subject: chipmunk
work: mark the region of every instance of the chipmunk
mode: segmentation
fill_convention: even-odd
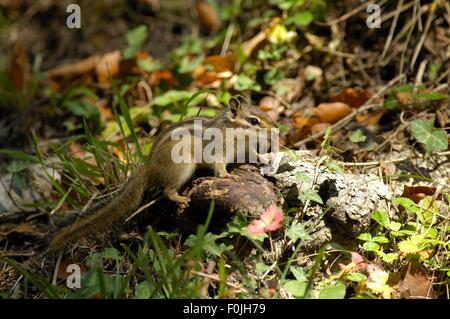
[[[211,169],[219,177],[235,177],[227,172],[226,165],[234,161],[240,156],[258,155],[258,144],[249,144],[240,149],[236,148],[237,143],[229,143],[236,142],[237,136],[231,137],[227,136],[226,129],[231,128],[240,128],[247,129],[257,135],[262,128],[270,132],[267,136],[270,140],[271,130],[277,126],[267,115],[256,107],[248,105],[235,98],[231,98],[227,106],[223,112],[212,118],[198,117],[189,118],[171,126],[161,132],[154,142],[150,153],[143,165],[136,173],[131,176],[121,191],[110,201],[94,207],[73,223],[59,229],[51,240],[50,245],[50,250],[57,250],[74,241],[90,234],[98,233],[107,229],[120,219],[133,213],[140,203],[146,191],[152,186],[156,186],[162,190],[164,196],[170,200],[180,203],[188,202],[188,198],[179,194],[181,187],[192,178],[196,170],[200,168]],[[204,148],[207,141],[203,136],[196,136],[195,132],[197,123],[201,123],[201,129],[215,128],[221,130],[223,138],[221,144],[224,148],[235,147],[233,152],[216,153],[221,158],[209,162],[203,157],[196,161],[178,162],[173,161],[173,150],[179,141],[173,139],[173,134],[179,132],[189,132],[191,146],[189,150],[194,157],[194,143],[200,143]]]

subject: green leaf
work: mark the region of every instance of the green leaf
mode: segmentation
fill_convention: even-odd
[[[428,76],[431,81],[435,81],[437,77],[437,75],[442,66],[442,64],[436,63],[431,63],[428,68]]]
[[[432,122],[428,120],[423,119],[419,119],[413,121],[411,125],[413,135],[416,140],[421,143],[425,145],[427,150],[427,154],[430,154],[436,151],[442,151],[447,150],[448,146],[448,137],[446,131],[442,129],[434,128]]]
[[[288,280],[290,281],[286,281],[283,285],[284,288],[295,297],[298,298],[303,298],[305,294],[307,287],[307,282],[294,280]]]
[[[234,89],[240,91],[250,90],[259,91],[261,90],[261,86],[257,84],[254,80],[247,75],[245,74],[240,74],[234,86]]]
[[[296,279],[297,281],[306,282],[307,278],[307,275],[305,269],[301,267],[297,266],[292,266],[291,265],[290,270]]]
[[[354,143],[358,143],[366,141],[366,137],[361,129],[359,129],[355,131],[350,135],[350,141]]]
[[[152,58],[145,58],[147,59],[142,59],[137,61],[138,66],[142,69],[147,72],[153,72],[157,70],[161,69],[161,64],[159,61]]]
[[[137,52],[141,47],[146,39],[148,35],[148,31],[147,26],[143,25],[141,25],[136,28],[128,32],[126,37],[127,37],[128,46],[125,50],[124,53],[124,59],[130,59],[134,58]]]
[[[387,228],[390,222],[390,221],[389,217],[387,213],[381,210],[377,210],[376,212],[372,214],[372,219],[382,226]]]
[[[337,283],[337,284],[324,287],[320,292],[319,295],[319,299],[344,299],[344,298],[346,294],[346,287],[344,283],[340,282]]]
[[[298,197],[301,202],[304,203],[308,200],[321,204],[323,204],[323,201],[317,191],[318,190],[312,189],[308,189],[303,192],[300,193]]]
[[[429,93],[419,93],[413,94],[413,97],[419,101],[420,102],[425,102],[441,100],[446,99],[449,97],[447,94],[438,92],[433,92]]]
[[[341,167],[338,163],[331,161],[326,161],[325,164],[327,168],[333,172],[335,172],[341,175],[345,174],[344,173],[344,169],[343,171],[342,165]]]
[[[257,262],[255,266],[255,272],[260,276],[264,274],[270,267],[270,266],[265,264],[261,262]]]
[[[368,241],[369,242],[365,242],[362,247],[365,251],[376,251],[380,250],[380,246],[376,242]]]
[[[392,221],[388,224],[387,228],[392,231],[399,231],[401,227],[401,223],[393,221]]]
[[[169,90],[162,95],[158,96],[154,99],[154,104],[160,106],[167,106],[171,104],[180,102],[190,99],[193,94],[192,92],[183,90]],[[195,105],[195,104],[200,102],[204,98],[203,94],[198,95],[191,104]]]
[[[387,238],[384,236],[375,236],[374,238],[373,236],[373,241],[379,243],[387,243],[389,242],[388,238]]]
[[[183,57],[180,63],[180,65],[179,70],[178,68],[179,73],[189,73],[195,70],[196,67],[203,61],[204,57],[200,55],[201,56],[195,57],[197,58],[192,59],[188,56]]]
[[[22,171],[27,169],[30,165],[30,164],[28,161],[16,160],[12,162],[6,167],[6,170],[10,173],[14,173],[12,174],[18,173]]]
[[[345,277],[348,280],[355,282],[361,282],[366,280],[367,278],[364,274],[353,272],[351,273]]]
[[[408,254],[413,254],[418,252],[422,250],[419,246],[419,243],[421,239],[420,237],[415,237],[414,235],[398,243],[398,249],[402,252]]]
[[[289,25],[290,24],[294,24],[300,27],[305,27],[309,25],[314,19],[314,15],[309,11],[306,11],[299,13],[289,17],[285,22],[285,24]]]
[[[387,254],[380,252],[380,255],[383,261],[387,263],[391,263],[398,259],[398,255],[394,253],[387,253]]]
[[[232,245],[226,245],[222,243],[219,246],[215,241],[221,237],[212,233],[208,233],[204,235],[202,243],[202,249],[207,252],[215,256],[221,256],[224,252],[232,249]],[[193,247],[197,244],[197,235],[191,235],[185,240],[185,245],[192,248]]]
[[[363,233],[361,234],[356,238],[364,241],[371,241],[372,239],[372,235],[369,233]]]
[[[306,241],[310,239],[311,238],[307,231],[306,232],[305,228],[303,224],[292,224],[286,232],[286,236],[291,239],[294,243],[299,239]]]

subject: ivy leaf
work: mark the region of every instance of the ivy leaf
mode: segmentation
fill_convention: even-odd
[[[300,298],[304,297],[306,290],[307,286],[307,282],[305,281],[289,280],[283,284],[283,287],[296,298]]]
[[[295,243],[299,239],[303,239],[301,240],[306,241],[311,238],[307,231],[305,229],[304,225],[300,224],[292,224],[290,228],[286,231],[286,236],[290,239]]]
[[[307,280],[307,275],[305,269],[301,267],[295,266],[291,266],[290,269],[292,273],[296,279],[297,281],[301,281],[302,282]]]
[[[314,15],[309,11],[306,11],[299,13],[289,17],[286,21],[285,23],[288,25],[290,24],[294,24],[300,27],[305,27],[309,25],[314,19]]]
[[[369,233],[363,233],[361,234],[356,238],[364,241],[371,241],[372,239],[372,235]]]
[[[261,86],[257,84],[254,80],[247,75],[245,74],[240,74],[234,86],[235,89],[239,91],[252,90],[256,91],[260,91],[261,90]]]
[[[362,282],[366,280],[368,278],[363,274],[355,272],[353,272],[351,273],[345,277],[348,280],[355,282]]]
[[[218,257],[222,255],[222,253],[231,249],[232,249],[232,245],[226,245],[222,243],[219,246],[216,242],[217,239],[221,237],[221,236],[210,233],[207,233],[203,238],[202,245],[202,249],[207,252],[208,252],[213,255]],[[197,243],[197,236],[195,235],[191,235],[185,240],[185,245],[189,247],[194,247]]]
[[[301,202],[304,203],[308,200],[321,204],[323,204],[323,201],[317,191],[317,190],[312,189],[308,189],[303,192],[300,193],[298,197]]]
[[[448,146],[448,139],[446,131],[442,129],[435,128],[432,122],[428,120],[423,119],[414,120],[411,124],[412,132],[415,139],[419,142],[426,145],[427,153],[429,155],[436,151],[442,151],[447,150]]]
[[[127,37],[128,46],[124,52],[124,59],[130,59],[134,58],[138,50],[139,50],[146,39],[148,35],[148,31],[147,26],[143,25],[141,25],[136,28],[128,32],[126,37]]]
[[[342,282],[338,282],[337,284],[324,287],[320,292],[319,295],[319,299],[344,299],[346,292],[346,286]]]
[[[359,129],[355,131],[350,135],[350,141],[354,143],[360,143],[366,141],[366,137],[361,129]]]
[[[387,228],[390,222],[390,221],[389,217],[387,213],[381,210],[377,210],[376,212],[372,214],[372,219],[382,226],[386,228]]]

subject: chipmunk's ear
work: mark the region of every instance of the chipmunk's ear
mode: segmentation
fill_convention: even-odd
[[[229,104],[229,108],[234,118],[238,114],[241,106],[241,101],[236,97],[231,97],[228,103]]]

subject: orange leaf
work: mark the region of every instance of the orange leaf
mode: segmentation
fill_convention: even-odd
[[[403,195],[402,196],[410,199],[417,203],[426,196],[430,196],[434,195],[436,191],[436,187],[420,186],[410,186],[404,185]]]
[[[332,103],[322,103],[314,109],[315,115],[319,118],[320,122],[332,123],[333,124],[352,112],[352,110],[349,105],[339,102]]]
[[[106,54],[100,59],[95,67],[96,75],[97,73],[98,82],[103,85],[110,86],[110,76],[113,77],[118,75],[120,71],[120,62],[122,57],[122,53],[118,50],[111,52]]]
[[[27,79],[29,66],[26,52],[21,42],[19,40],[15,45],[13,51],[11,65],[9,73],[10,78],[14,86],[19,90],[23,90]]]
[[[408,265],[403,279],[400,283],[398,289],[401,294],[401,297],[408,298],[428,298],[435,299],[436,295],[432,287],[432,281],[427,276],[427,274],[418,261],[411,261]]]
[[[357,108],[361,106],[373,95],[370,91],[361,89],[359,88],[347,88],[343,90],[343,91],[336,95],[330,98],[331,103],[332,102],[340,102],[345,103],[351,107],[353,108]]]
[[[90,57],[75,63],[67,64],[60,66],[48,71],[47,74],[48,77],[53,78],[72,77],[84,75],[94,70],[99,60],[99,56],[92,56]]]
[[[356,121],[360,124],[367,125],[371,125],[378,124],[381,118],[385,113],[385,111],[384,110],[380,110],[369,114],[358,114],[356,117]]]
[[[220,29],[221,25],[221,21],[216,11],[210,4],[203,0],[196,0],[196,9],[199,20],[201,25],[206,31],[214,33]]]

